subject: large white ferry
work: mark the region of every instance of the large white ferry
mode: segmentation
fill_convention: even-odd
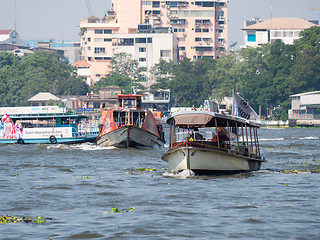
[[[40,143],[45,144],[68,143],[94,142],[96,137],[98,136],[98,126],[89,126],[88,116],[68,113],[64,107],[52,106],[39,106],[35,107],[22,107],[0,108],[0,115],[1,119],[0,124],[0,144],[16,143],[21,144],[35,144]]]

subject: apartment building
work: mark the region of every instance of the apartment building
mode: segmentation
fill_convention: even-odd
[[[194,60],[206,57],[211,58],[217,58],[227,51],[227,0],[214,0],[155,1],[133,0],[112,0],[111,9],[106,14],[103,19],[85,19],[81,21],[80,26],[82,59],[90,63],[91,79],[95,82],[107,75],[110,71],[110,63],[112,55],[121,51],[130,53],[139,61],[141,65],[148,68],[153,66],[161,58],[176,61],[179,59],[188,58]]]
[[[141,1],[141,16],[143,22],[152,24],[155,29],[158,28],[167,29],[175,34],[176,34],[178,40],[179,58],[188,58],[194,60],[205,57],[212,58],[218,58],[227,51],[227,45],[228,41],[227,36],[227,0],[194,0],[174,1],[170,1]]]

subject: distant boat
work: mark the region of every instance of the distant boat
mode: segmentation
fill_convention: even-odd
[[[98,127],[88,125],[88,116],[84,115],[67,114],[64,108],[56,106],[43,106],[39,107],[24,107],[4,108],[0,108],[0,113],[2,116],[0,124],[0,144],[16,143],[21,144],[58,144],[56,143],[66,144],[88,142],[94,142],[96,137],[98,136]]]
[[[96,140],[97,144],[104,146],[113,146],[122,148],[133,147],[146,147],[163,146],[165,142],[163,129],[160,112],[153,112],[149,110],[145,110],[141,109],[141,95],[118,95],[118,105],[116,108],[102,111],[100,122],[100,133]]]
[[[261,157],[257,132],[258,124],[252,121],[229,115],[208,111],[187,111],[174,113],[167,121],[170,126],[169,149],[163,154],[162,160],[169,162],[169,170],[174,171],[191,170],[197,174],[228,174],[259,170],[262,162],[266,162],[265,158]]]

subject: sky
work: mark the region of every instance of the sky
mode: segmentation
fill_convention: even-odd
[[[78,27],[81,19],[87,18],[89,15],[85,0],[0,0],[0,29],[13,29],[15,25],[18,33],[23,40],[46,40],[51,39],[69,41],[79,41]],[[228,36],[229,44],[237,42],[236,48],[239,48],[243,43],[243,32],[241,29],[244,25],[244,21],[257,17],[261,19],[270,19],[270,17],[296,17],[308,20],[320,20],[320,10],[310,10],[316,6],[320,7],[320,0],[229,0],[228,9]],[[89,0],[91,4],[92,10],[95,16],[99,17],[103,17],[105,11],[109,9],[111,0]]]

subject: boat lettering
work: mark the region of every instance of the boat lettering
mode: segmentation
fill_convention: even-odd
[[[71,127],[62,127],[60,128],[25,128],[23,132],[23,138],[48,138],[52,135],[54,135],[58,137],[63,137],[65,138],[72,137],[72,131]]]

